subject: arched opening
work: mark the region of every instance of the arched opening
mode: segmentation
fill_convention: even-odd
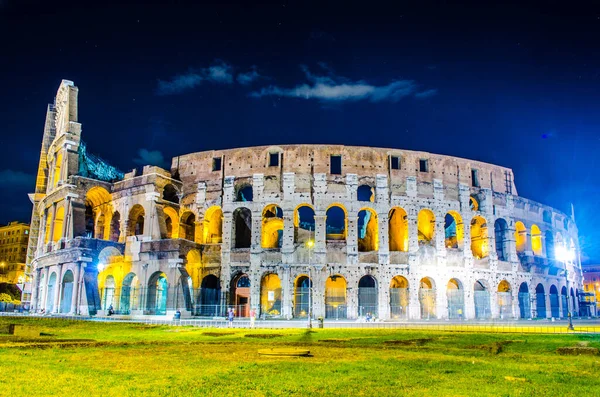
[[[294,316],[299,318],[303,317],[307,317],[309,312],[309,295],[312,284],[311,280],[305,275],[302,275],[297,277],[295,281],[294,300]]]
[[[166,315],[168,292],[168,287],[167,278],[165,274],[161,272],[155,272],[150,278],[148,283],[147,304],[147,310],[150,314],[159,315]]]
[[[50,241],[51,233],[53,229],[53,219],[52,215],[51,210],[46,210],[46,215],[47,213],[46,220],[45,231],[44,244],[48,244]]]
[[[459,249],[463,248],[464,238],[464,226],[462,218],[458,212],[454,211],[449,211],[445,216],[445,244],[446,248],[450,248]]]
[[[562,313],[562,317],[567,317],[568,315],[568,309],[569,311],[567,304],[568,304],[567,295],[567,290],[565,286],[564,285],[561,289],[561,295]]]
[[[546,318],[546,307],[545,292],[544,287],[540,282],[536,287],[536,317],[539,318]]]
[[[546,257],[549,258],[547,259],[554,260],[555,258],[555,251],[554,238],[552,232],[549,230],[545,232]]]
[[[335,318],[333,319],[347,318],[347,283],[345,278],[340,275],[333,275],[328,277],[325,284],[325,296],[326,318]]]
[[[361,209],[358,214],[358,252],[369,252],[378,250],[378,218],[376,212],[371,209]]]
[[[56,281],[57,283],[57,276],[55,272],[52,272],[48,280],[48,285],[46,295],[46,299],[45,312],[48,313],[52,313],[54,310],[54,302],[55,288],[57,288]]]
[[[418,239],[420,244],[425,244],[430,245],[433,241],[435,230],[435,217],[432,211],[428,209],[422,209],[418,214]]]
[[[486,319],[491,317],[490,302],[490,294],[488,286],[486,280],[477,280],[474,284],[474,291],[475,313],[475,318],[480,319]]]
[[[315,229],[315,213],[312,207],[308,205],[304,204],[297,207],[294,212],[294,243],[299,244],[305,244],[308,240],[312,239]]]
[[[391,280],[390,287],[390,316],[394,319],[404,319],[408,318],[409,293],[408,292],[409,284],[407,279],[402,276],[396,276]]]
[[[520,284],[518,298],[519,300],[520,318],[531,318],[531,306],[529,290],[528,285],[524,282]]]
[[[88,238],[105,239],[109,239],[109,237],[108,223],[112,214],[112,208],[111,206],[112,196],[104,187],[98,186],[94,186],[87,191],[85,197],[85,234]]]
[[[241,248],[250,248],[251,244],[251,237],[252,217],[250,209],[243,208],[237,208],[233,213],[233,222],[232,233],[233,247],[238,249]]]
[[[239,274],[233,278],[231,286],[231,292],[232,303],[234,306],[234,313],[236,317],[248,317],[250,308],[250,280],[247,274]]]
[[[253,189],[251,185],[249,184],[241,184],[243,185],[238,185],[235,190],[236,192],[235,198],[236,197],[235,201],[240,202],[252,202],[253,200]]]
[[[472,211],[479,211],[479,202],[478,198],[474,195],[471,195],[469,199],[469,206]]]
[[[85,237],[88,238],[94,238],[95,234],[94,225],[95,220],[94,219],[94,211],[91,205],[87,204],[86,203],[85,210]]]
[[[538,256],[542,255],[542,235],[541,231],[538,226],[534,224],[531,228],[531,240],[532,250],[534,255]]]
[[[144,209],[141,205],[137,204],[131,208],[129,213],[128,226],[128,231],[127,236],[138,236],[144,234],[144,221],[145,213]]]
[[[284,229],[283,212],[279,206],[271,204],[265,207],[262,214],[262,229],[261,244],[262,248],[271,249],[280,249],[282,245],[283,229]]]
[[[61,172],[63,160],[63,156],[62,153],[58,153],[55,158],[54,167],[54,172],[52,182],[53,180],[53,186],[55,189],[58,185],[58,184],[61,179]]]
[[[119,241],[120,233],[120,213],[117,211],[115,211],[111,219],[110,236],[110,240],[114,242],[118,242]]]
[[[106,222],[104,213],[101,212],[98,216],[96,223],[95,229],[94,238],[99,239],[105,239]]]
[[[123,280],[121,290],[121,294],[119,304],[119,313],[127,315],[131,314],[131,310],[137,310],[139,306],[138,287],[139,281],[135,273],[128,273]]]
[[[555,318],[559,318],[560,316],[560,305],[559,301],[558,290],[556,286],[555,285],[551,285],[550,290],[550,301],[551,313],[551,317]]]
[[[192,212],[188,211],[181,216],[180,223],[180,230],[179,235],[180,237],[189,241],[195,241],[196,221],[196,216]]]
[[[408,250],[409,238],[407,213],[402,207],[393,207],[389,213],[388,229],[389,239],[389,251],[398,251],[407,252]]]
[[[222,231],[223,213],[220,207],[214,206],[208,209],[205,214],[204,219],[203,231],[204,235],[204,240],[205,244],[218,244],[222,243]]]
[[[515,223],[515,235],[516,249],[517,253],[521,253],[525,251],[527,247],[527,230],[523,223],[519,221]]]
[[[113,275],[108,275],[105,279],[103,291],[102,297],[103,295],[102,304],[102,310],[108,310],[110,306],[113,306],[113,311],[115,304],[115,281]]]
[[[278,275],[273,273],[269,273],[264,276],[261,283],[261,313],[263,316],[276,317],[281,315],[282,297],[281,281]]]
[[[357,200],[361,202],[374,202],[375,200],[374,188],[368,185],[362,185],[358,187],[357,192]]]
[[[327,209],[326,214],[326,240],[345,241],[346,239],[346,214],[345,210],[341,206],[333,205]]]
[[[498,285],[497,294],[497,298],[500,318],[502,319],[511,317],[512,313],[512,293],[510,285],[506,280],[502,280]]]
[[[448,281],[447,288],[448,312],[448,319],[464,319],[464,289],[461,282],[457,279],[454,278]]]
[[[428,277],[421,279],[419,287],[419,299],[422,319],[428,319],[436,317],[435,309],[436,301],[436,293],[434,281],[431,278]]]
[[[495,239],[496,247],[496,252],[499,260],[504,261],[509,261],[509,231],[507,222],[501,218],[497,218],[494,224]]]
[[[358,289],[358,302],[359,308],[358,315],[360,316],[377,317],[378,313],[378,298],[376,281],[371,275],[365,275],[359,280]]]
[[[60,301],[60,313],[71,313],[71,307],[73,294],[74,278],[73,274],[71,270],[67,270],[63,276],[62,285],[62,291]]]
[[[197,296],[197,303],[195,309],[195,315],[208,316],[216,316],[220,314],[221,300],[221,288],[219,279],[216,275],[208,274],[202,280],[200,290]]]
[[[57,208],[55,217],[54,222],[53,238],[53,242],[58,242],[63,236],[63,231],[64,215],[65,211],[63,206]]]
[[[168,201],[172,203],[179,204],[179,198],[178,194],[180,194],[173,184],[168,184],[164,187],[163,191],[163,195],[162,196],[163,200]]]
[[[487,257],[489,254],[488,231],[487,224],[486,220],[480,216],[476,216],[472,219],[470,231],[471,235],[471,249],[474,257],[478,259]]]
[[[543,221],[547,223],[551,223],[552,221],[552,215],[550,211],[546,210],[544,210],[543,213]]]
[[[164,235],[166,239],[174,239],[179,237],[179,227],[178,212],[174,208],[170,207],[165,207],[163,211],[165,216],[165,235]]]

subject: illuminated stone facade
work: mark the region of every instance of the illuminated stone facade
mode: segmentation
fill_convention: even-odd
[[[583,282],[578,260],[567,263],[554,260],[554,247],[563,246],[577,250],[577,227],[570,217],[549,207],[518,196],[511,169],[470,160],[415,151],[334,145],[288,145],[199,152],[173,158],[170,171],[151,166],[124,175],[106,165],[85,168],[111,170],[100,175],[81,174],[80,157],[81,126],[77,121],[77,88],[65,80],[59,90],[55,106],[49,107],[45,141],[38,185],[46,188],[35,196],[34,218],[38,217],[36,240],[32,241],[32,308],[49,312],[103,315],[110,306],[120,315],[169,315],[178,310],[185,316],[221,316],[233,305],[238,316],[246,316],[253,307],[264,317],[297,318],[307,316],[309,296],[309,278],[313,280],[312,308],[315,316],[352,319],[371,316],[379,319],[565,317],[566,311],[565,265],[573,298]]]
[[[14,221],[4,226],[0,226],[0,283],[23,284],[25,272],[26,252],[29,236],[29,224]]]

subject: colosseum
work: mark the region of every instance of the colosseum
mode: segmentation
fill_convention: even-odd
[[[182,317],[221,316],[231,307],[242,318],[255,308],[262,318],[306,318],[308,314],[329,319],[359,319],[369,315],[380,320],[561,318],[578,311],[577,293],[582,287],[577,228],[572,217],[547,206],[518,196],[512,170],[482,162],[416,151],[336,145],[282,145],[206,151],[173,157],[170,170],[154,166],[123,173],[87,151],[78,119],[78,87],[63,79],[53,103],[48,106],[35,192],[29,196],[34,204],[28,258],[31,286],[31,308],[37,312],[103,316],[111,306],[116,314],[135,317],[170,316],[179,311]]]

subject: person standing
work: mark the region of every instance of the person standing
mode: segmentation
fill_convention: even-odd
[[[232,328],[233,326],[234,313],[232,308],[229,308],[228,313],[228,328]]]
[[[255,328],[256,310],[253,307],[250,312],[250,328],[253,329]]]

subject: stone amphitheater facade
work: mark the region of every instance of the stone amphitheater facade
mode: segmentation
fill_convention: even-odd
[[[28,260],[32,280],[30,288],[32,310],[86,315],[105,314],[110,306],[118,314],[134,316],[172,315],[176,310],[185,316],[221,316],[232,306],[240,317],[255,308],[262,317],[291,319],[306,316],[310,306],[315,317],[354,319],[369,316],[381,319],[564,317],[569,309],[577,314],[577,293],[583,284],[579,259],[557,261],[553,253],[558,245],[578,251],[577,227],[571,217],[545,205],[518,196],[512,170],[482,162],[416,151],[336,145],[282,145],[206,151],[174,157],[169,171],[152,165],[124,174],[86,151],[77,114],[78,87],[65,79],[48,111],[35,194],[29,195],[34,204]]]

